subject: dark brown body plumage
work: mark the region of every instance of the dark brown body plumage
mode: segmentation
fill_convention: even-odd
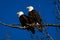
[[[28,14],[31,19],[33,19],[33,22],[35,22],[35,25],[37,23],[41,24],[41,20],[42,22],[40,15],[34,10],[33,10],[28,13]],[[38,27],[39,31],[42,31],[42,27],[40,25],[36,26]]]
[[[28,30],[32,32],[34,35],[35,32],[34,27],[26,25],[29,24],[31,24],[33,22],[31,18],[25,15],[21,15],[19,18],[20,22],[21,22],[22,26],[28,26],[27,29]]]
[[[21,22],[22,26],[27,26],[28,22],[29,24],[28,18],[29,17],[25,15],[21,15],[19,18],[20,22]]]

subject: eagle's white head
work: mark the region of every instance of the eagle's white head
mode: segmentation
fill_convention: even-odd
[[[33,6],[29,6],[27,7],[28,11],[30,11],[34,10]]]
[[[19,17],[22,15],[23,15],[25,14],[21,11],[20,11],[16,13],[20,16]]]

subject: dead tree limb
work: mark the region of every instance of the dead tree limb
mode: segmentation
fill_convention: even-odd
[[[8,26],[12,28],[14,28],[25,29],[26,27],[25,26],[23,27],[19,25],[8,24],[1,22],[0,23],[1,24],[5,26]]]
[[[58,12],[58,15],[55,15],[57,19],[60,19],[60,16],[57,16],[60,15],[60,8],[58,4],[59,2],[60,4],[60,0],[56,0],[58,1],[58,3],[54,0],[53,1],[54,5],[55,3],[57,14]]]
[[[26,26],[22,26],[18,25],[8,24],[1,22],[0,23],[1,24],[5,26],[9,26],[13,28],[25,29],[28,28]],[[30,26],[34,26],[35,27],[39,25],[42,26],[50,26],[59,27],[60,29],[60,24],[27,24]]]
[[[48,39],[49,40],[54,40],[47,32],[46,35]]]

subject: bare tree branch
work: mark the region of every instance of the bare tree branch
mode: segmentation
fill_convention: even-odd
[[[53,2],[56,6],[56,10],[58,14],[58,15],[55,15],[57,19],[60,19],[60,16],[57,16],[60,15],[60,8],[58,3],[59,3],[60,3],[60,0],[56,0],[59,2],[57,3],[55,0]]]
[[[0,23],[1,24],[5,26],[9,26],[13,28],[25,29],[26,27],[25,26],[23,27],[19,25],[8,24],[1,22]]]
[[[54,40],[47,32],[46,35],[48,39],[49,40]]]
[[[8,24],[1,22],[0,23],[1,24],[5,26],[9,26],[13,28],[25,29],[28,28],[26,26],[22,26],[18,25]],[[58,24],[27,24],[30,26],[38,27],[39,29],[38,25],[43,26],[50,26],[59,27],[60,29],[60,25]]]
[[[56,8],[59,14],[60,14],[59,6],[56,4]]]

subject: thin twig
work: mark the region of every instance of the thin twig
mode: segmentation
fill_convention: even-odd
[[[48,40],[55,40],[47,33],[46,33]]]

